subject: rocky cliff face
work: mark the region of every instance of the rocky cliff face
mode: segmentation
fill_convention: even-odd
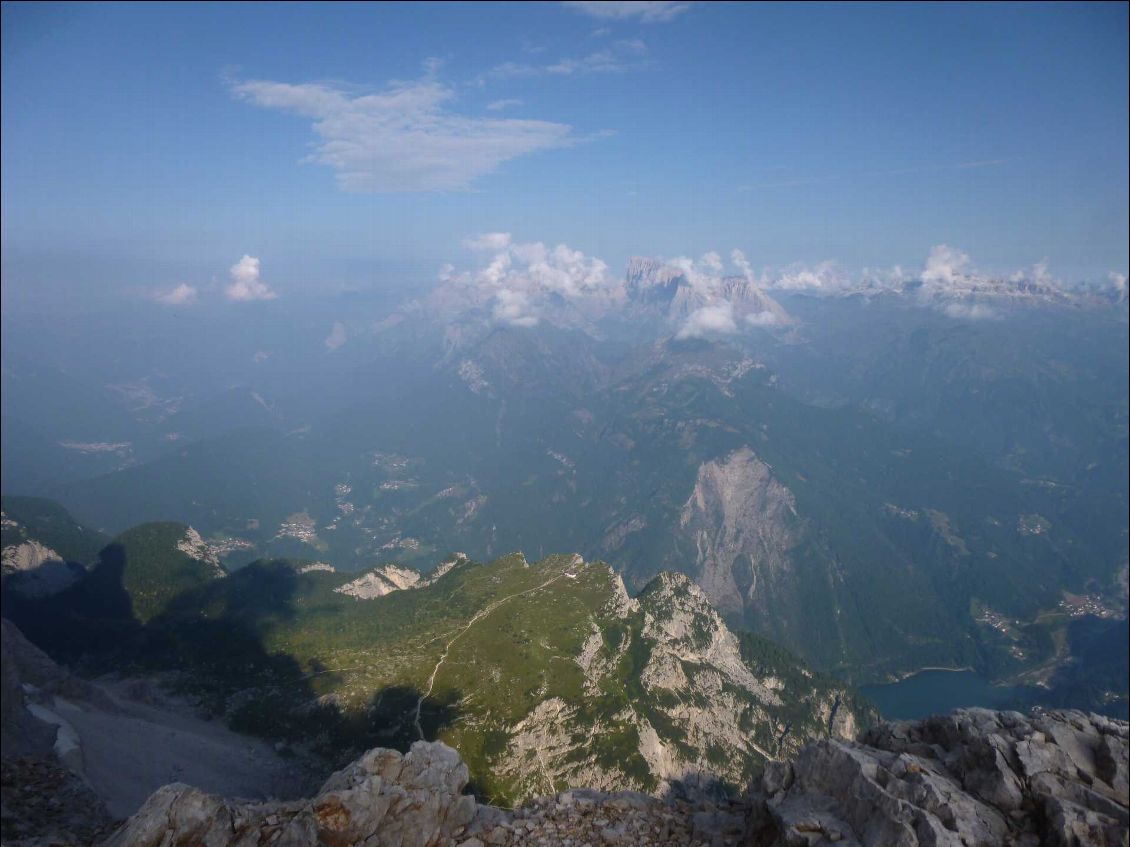
[[[755,845],[853,844],[910,847],[917,845],[1126,845],[1128,836],[1127,723],[1073,711],[1031,714],[970,709],[913,723],[882,724],[867,732],[855,743],[824,739],[806,748],[794,761],[770,764],[755,789],[750,810]]]
[[[393,564],[376,567],[357,578],[334,589],[336,592],[364,600],[378,598],[394,592],[428,587],[459,564],[468,560],[461,553],[443,562],[426,578],[419,571]]]
[[[420,742],[406,756],[388,749],[373,749],[346,768],[332,775],[313,799],[294,802],[250,804],[227,800],[178,783],[161,788],[105,845],[109,847],[188,847],[195,845],[309,845],[415,847],[450,844],[472,822],[476,807],[474,798],[463,793],[468,781],[468,771],[454,750],[442,744]]]
[[[84,572],[81,565],[68,563],[62,555],[29,534],[26,528],[3,512],[0,512],[0,525],[3,529],[4,541],[2,552],[2,577],[5,590],[12,590],[26,597],[42,597],[57,593],[75,583]]]
[[[646,257],[632,257],[628,263],[625,275],[625,291],[629,302],[635,304],[668,306],[675,295],[679,274],[660,260]]]
[[[9,621],[0,618],[0,665],[2,672],[0,691],[0,749],[2,753],[0,788],[2,795],[0,828],[3,844],[15,847],[50,844],[89,844],[107,830],[112,818],[81,773],[83,752],[75,743],[74,729],[49,706],[57,695],[105,705],[91,685],[60,669],[50,658],[28,642]]]
[[[714,288],[708,291],[686,284],[677,284],[666,314],[669,318],[677,320],[688,317],[696,310],[721,300],[730,303],[735,319],[746,320],[755,325],[764,326],[785,325],[791,320],[786,311],[779,303],[756,284],[742,277],[724,277],[718,280]]]
[[[790,599],[793,577],[789,554],[797,541],[798,520],[794,496],[773,474],[772,469],[747,446],[700,466],[693,491],[684,506],[680,518],[680,530],[685,542],[694,551],[696,580],[713,604],[723,613],[736,615],[746,611],[773,619],[771,612]]]
[[[78,581],[83,572],[81,566],[69,564],[55,551],[35,540],[29,540],[3,548],[3,574],[5,589],[13,590],[27,597],[43,597],[58,593]]]
[[[572,660],[583,670],[583,690],[574,695],[547,697],[504,732],[511,738],[505,750],[492,761],[492,769],[511,782],[510,797],[528,797],[579,784],[602,789],[625,788],[660,794],[679,784],[682,789],[718,782],[742,786],[764,761],[788,754],[816,736],[853,731],[856,721],[867,717],[867,709],[844,705],[845,690],[818,678],[800,666],[756,667],[744,656],[739,637],[729,629],[702,590],[683,574],[663,572],[635,599],[629,598],[617,576],[607,574],[613,585],[610,599],[590,623],[591,631]]]
[[[570,789],[508,810],[478,804],[466,794],[467,770],[454,751],[442,744],[418,742],[406,756],[377,748],[330,778],[315,798],[284,804],[238,804],[178,784],[161,789],[107,843],[113,847],[168,847],[193,844],[382,845],[558,845],[593,844],[656,845],[742,844],[760,847],[812,847],[832,844],[877,847],[1036,845],[1107,847],[1127,844],[1127,724],[1077,712],[1024,715],[962,709],[954,714],[915,723],[882,724],[857,741],[822,740],[803,749],[795,760],[771,764],[747,795],[716,799],[655,798],[635,793]]]
[[[418,572],[393,565],[389,565],[374,569],[351,581],[335,589],[336,592],[362,599],[371,599],[387,595],[392,592],[415,588],[422,577]]]
[[[688,280],[684,268],[655,259],[634,256],[628,263],[623,290],[629,313],[657,315],[672,321],[681,321],[698,309],[723,300],[731,306],[735,318],[763,326],[788,324],[791,320],[785,309],[756,283],[742,276],[711,277],[708,283],[700,279],[697,285]]]

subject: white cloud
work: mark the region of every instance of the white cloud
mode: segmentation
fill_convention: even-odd
[[[927,260],[926,267],[920,276],[923,283],[950,287],[959,279],[969,275],[970,269],[970,257],[962,251],[945,244],[933,246]]]
[[[1009,275],[987,272],[974,266],[967,254],[947,245],[937,245],[932,250],[920,278],[923,284],[920,294],[922,300],[951,297],[988,297],[1061,296],[1068,290],[1063,281],[1051,272],[1048,258],[1037,261],[1030,268],[1019,270]]]
[[[702,255],[700,262],[709,272],[717,275],[721,275],[723,268],[721,257],[716,251],[710,251]]]
[[[726,300],[715,304],[702,307],[690,314],[677,333],[676,338],[681,339],[702,337],[711,334],[732,334],[737,332],[737,326],[734,318],[732,304]]]
[[[733,249],[730,253],[731,264],[741,273],[741,277],[727,276],[721,256],[717,252],[709,251],[696,260],[683,257],[672,259],[665,264],[665,274],[670,277],[681,277],[688,286],[675,296],[674,307],[677,314],[687,314],[677,333],[677,338],[700,337],[709,334],[729,334],[738,332],[741,325],[767,327],[788,321],[787,315],[773,299],[764,293],[745,254],[740,249]],[[748,284],[744,287],[735,287],[734,282],[740,279]]]
[[[260,350],[255,353],[252,358],[254,363],[259,364],[266,361],[270,357],[270,353]]]
[[[380,92],[356,93],[326,83],[292,84],[258,80],[233,83],[232,94],[257,106],[291,112],[314,120],[313,128],[320,141],[307,160],[333,167],[339,187],[346,191],[364,193],[461,190],[513,158],[573,142],[570,125],[537,120],[467,117],[447,108],[456,92],[429,76],[417,81],[392,83]]]
[[[494,252],[506,250],[510,245],[512,236],[508,233],[493,232],[480,234],[471,238],[464,239],[463,243],[467,248],[477,251],[487,251]]]
[[[745,320],[750,326],[764,327],[777,325],[780,321],[779,316],[773,312],[768,310],[755,313],[750,313],[745,316]]]
[[[596,18],[614,20],[637,19],[645,23],[669,21],[690,9],[692,3],[673,0],[588,0],[572,0],[561,4],[567,7]]]
[[[1029,271],[1019,270],[1008,278],[1015,283],[1030,281],[1042,286],[1061,286],[1061,281],[1050,272],[1048,258],[1036,262]]]
[[[895,265],[888,268],[863,268],[858,275],[858,281],[861,288],[876,290],[884,290],[899,293],[912,278],[900,265]]]
[[[949,303],[943,310],[945,314],[951,318],[969,320],[989,320],[998,318],[997,312],[989,306],[978,303]]]
[[[523,105],[524,101],[517,98],[506,98],[493,101],[486,105],[486,109],[490,111],[499,111]]]
[[[336,321],[333,325],[330,332],[325,339],[324,343],[327,349],[334,351],[342,347],[348,339],[348,331],[345,325],[341,321]]]
[[[1127,275],[1119,272],[1112,271],[1108,273],[1108,278],[1116,294],[1119,303],[1123,302],[1126,298],[1127,292]]]
[[[547,307],[559,308],[563,305],[583,310],[599,311],[618,295],[619,281],[611,277],[604,262],[562,244],[551,248],[540,242],[518,243],[507,233],[486,233],[464,240],[464,245],[482,256],[477,269],[461,271],[447,263],[440,270],[441,289],[437,293],[440,300],[457,307],[490,306],[493,320],[517,326],[531,326],[537,323]]]
[[[441,267],[437,276],[441,283],[450,283],[462,281],[466,274],[461,274],[457,269],[453,263],[444,263]]]
[[[502,288],[495,292],[495,302],[492,315],[495,321],[516,326],[526,327],[535,326],[539,321],[539,316],[530,301],[529,295],[525,291]]]
[[[755,281],[755,276],[751,264],[742,250],[735,248],[731,252],[731,262],[740,272],[745,279],[751,283]]]
[[[231,284],[227,287],[225,292],[228,299],[235,301],[271,300],[277,298],[277,293],[260,280],[260,259],[245,254],[237,263],[230,268]]]
[[[175,306],[181,306],[190,305],[196,302],[198,295],[198,289],[191,285],[185,283],[181,283],[169,291],[157,294],[153,298],[158,302],[166,305]]]
[[[486,77],[496,79],[516,78],[543,75],[568,76],[580,76],[592,74],[621,73],[641,68],[647,64],[649,52],[646,43],[639,39],[622,39],[608,46],[582,56],[561,58],[549,64],[535,64],[508,62],[497,65],[486,73]]]
[[[723,266],[720,255],[716,252],[709,251],[696,260],[685,257],[676,257],[666,262],[666,267],[673,276],[682,276],[699,296],[708,298],[715,296],[722,283]]]
[[[1050,273],[1048,259],[1044,258],[1033,265],[1032,272],[1032,277],[1037,284],[1059,286],[1061,281]]]
[[[777,273],[772,279],[769,287],[787,290],[831,290],[841,286],[846,282],[846,276],[836,263],[828,260],[813,266],[808,266],[797,264],[791,265]]]
[[[599,50],[581,57],[565,58],[545,67],[545,73],[559,75],[582,75],[600,73],[620,73],[640,67],[643,59],[649,53],[646,44],[638,39],[617,41],[611,48]]]

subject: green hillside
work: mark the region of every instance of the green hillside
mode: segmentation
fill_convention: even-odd
[[[609,566],[558,554],[530,564],[518,553],[484,564],[450,559],[442,576],[419,587],[365,600],[337,590],[357,578],[286,560],[259,561],[224,577],[176,549],[187,531],[181,524],[155,524],[131,529],[108,546],[85,585],[26,611],[40,622],[53,619],[49,634],[33,624],[27,629],[60,655],[98,665],[90,650],[100,648],[118,669],[182,671],[181,683],[241,729],[306,745],[336,761],[374,744],[405,747],[418,738],[441,739],[461,750],[479,793],[503,803],[579,785],[606,785],[650,791],[697,773],[709,773],[733,788],[746,784],[766,759],[787,753],[817,735],[850,733],[872,713],[842,685],[813,673],[785,651],[752,636],[732,634],[698,588],[681,575],[661,574],[634,600]],[[121,620],[122,596],[134,613],[132,623]],[[116,602],[108,579],[121,576]]]
[[[6,520],[0,530],[0,547],[6,547],[31,539],[55,551],[66,560],[86,565],[91,564],[108,539],[105,535],[81,525],[58,503],[45,498],[10,496],[0,497],[0,507]]]
[[[143,624],[166,611],[176,598],[225,576],[226,572],[191,528],[178,522],[144,524],[120,534],[101,550],[91,574],[91,581],[104,586],[113,583],[122,587],[128,595],[134,617]]]

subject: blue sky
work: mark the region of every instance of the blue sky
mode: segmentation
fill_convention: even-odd
[[[222,278],[243,254],[257,257],[279,291],[426,285],[443,263],[465,257],[464,240],[481,232],[510,231],[517,240],[567,244],[618,269],[633,254],[673,256],[741,248],[756,267],[835,261],[846,267],[922,267],[933,244],[954,244],[985,269],[1009,271],[1046,258],[1053,273],[1073,281],[1128,270],[1128,5],[864,5],[640,4],[633,10],[580,4],[330,5],[44,5],[3,3],[2,234],[5,288],[108,297],[129,290]]]

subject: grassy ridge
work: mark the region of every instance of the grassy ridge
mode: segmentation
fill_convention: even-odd
[[[641,719],[683,756],[748,776],[761,759],[745,750],[736,765],[733,754],[692,739],[684,719],[670,717],[681,704],[707,708],[712,695],[706,692],[653,690],[640,681],[654,650],[663,646],[645,634],[648,621],[670,613],[646,592],[639,606],[623,606],[615,573],[606,565],[558,554],[530,564],[518,553],[483,564],[464,560],[428,586],[364,600],[336,591],[356,575],[302,570],[300,561],[261,560],[219,579],[212,568],[175,549],[187,528],[177,524],[147,524],[123,534],[103,550],[97,567],[84,582],[60,596],[25,607],[19,623],[63,657],[90,659],[100,650],[104,667],[181,671],[180,682],[242,730],[307,744],[339,762],[373,745],[405,747],[420,736],[443,739],[461,751],[479,792],[503,803],[565,786],[601,773],[620,784],[649,790],[658,784],[640,750]],[[784,725],[796,732],[823,733],[817,702],[827,694],[788,654],[759,642],[763,655],[749,669],[787,678],[792,689],[781,705],[768,707],[744,691],[733,690],[741,728],[757,746],[768,747]],[[549,703],[561,711],[559,720],[538,724],[557,739],[553,771],[531,777],[519,739],[520,728]],[[691,649],[704,648],[705,630],[689,642]],[[690,663],[683,669],[690,676],[706,668]]]

